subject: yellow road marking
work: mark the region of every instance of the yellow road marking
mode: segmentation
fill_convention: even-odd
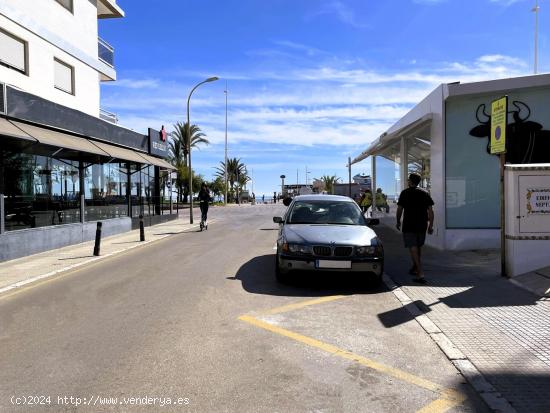
[[[261,312],[262,315],[269,315],[278,314],[302,308],[304,307],[332,301],[348,297],[350,296],[339,295],[337,296],[329,296],[297,303],[274,308],[265,312]]]
[[[353,361],[400,380],[417,386],[440,394],[441,398],[431,403],[422,410],[422,412],[443,412],[452,407],[461,403],[465,398],[462,394],[451,389],[447,389],[437,384],[430,381],[398,369],[383,364],[344,350],[332,345],[268,323],[248,315],[242,315],[239,319],[255,326],[286,337],[345,359]],[[423,410],[429,408],[431,410]]]
[[[437,413],[444,412],[453,407],[458,405],[463,401],[454,400],[450,400],[445,398],[441,398],[432,402],[426,406],[416,412],[417,413]]]

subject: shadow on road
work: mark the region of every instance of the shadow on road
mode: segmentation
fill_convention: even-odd
[[[249,293],[282,296],[311,297],[318,297],[336,295],[371,294],[387,291],[386,286],[376,286],[361,274],[340,272],[328,272],[324,273],[310,272],[290,273],[291,281],[285,284],[281,284],[276,280],[274,268],[275,264],[275,254],[257,256],[243,264],[234,277],[227,277],[227,279],[241,281],[243,288]]]

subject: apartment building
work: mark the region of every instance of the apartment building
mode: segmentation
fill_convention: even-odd
[[[149,224],[174,218],[173,210],[164,208],[164,200],[170,194],[163,194],[165,181],[172,167],[166,160],[168,154],[165,128],[149,129],[147,134],[139,133],[117,124],[117,117],[100,109],[100,83],[107,81],[116,81],[115,51],[107,42],[98,37],[98,20],[106,18],[124,18],[124,12],[114,0],[0,0],[0,260],[10,259],[92,239],[97,221],[102,221],[105,235],[129,230],[136,225],[141,214]]]

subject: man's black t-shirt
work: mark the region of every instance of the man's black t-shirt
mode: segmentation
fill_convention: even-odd
[[[398,202],[399,206],[403,207],[404,211],[402,232],[419,233],[426,232],[428,223],[428,208],[434,204],[433,200],[426,191],[417,187],[409,187],[401,192]]]

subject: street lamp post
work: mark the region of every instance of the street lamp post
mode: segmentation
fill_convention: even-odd
[[[192,173],[191,154],[191,150],[190,113],[190,102],[191,96],[196,89],[202,84],[215,81],[219,79],[218,77],[211,77],[194,86],[189,94],[187,102],[187,142],[189,153],[188,152],[189,160],[189,184],[190,206],[190,224],[193,224],[193,199],[192,180],[193,178]]]
[[[534,54],[534,74],[538,74],[538,16],[540,9],[538,5],[538,0],[536,0],[536,2],[535,6],[532,10],[535,14],[535,35]]]
[[[284,180],[286,177],[285,175],[281,175],[280,177],[282,181],[281,186],[281,195],[284,199],[285,196],[284,185]]]
[[[227,117],[228,97],[227,80],[226,82],[226,87],[224,92],[225,94],[225,161],[224,166],[225,172],[224,170],[225,188],[224,201],[224,205],[227,205],[228,188],[228,167],[227,162],[228,164],[227,153]]]

